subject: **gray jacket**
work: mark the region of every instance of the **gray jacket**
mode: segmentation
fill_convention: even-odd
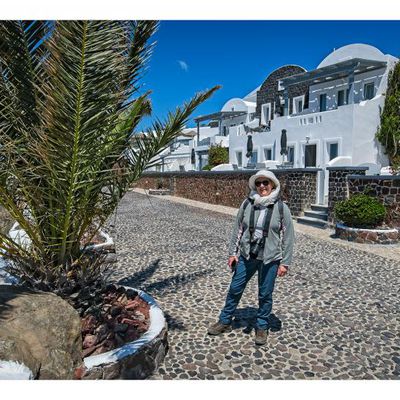
[[[277,202],[275,202],[268,234],[266,238],[263,256],[263,263],[267,264],[273,261],[281,260],[281,264],[288,266],[291,264],[294,244],[294,231],[292,219],[290,211],[287,205],[283,203],[283,223],[282,232],[280,232],[280,215]],[[238,256],[239,253],[247,259],[250,259],[250,237],[249,224],[252,205],[248,204],[243,213],[244,201],[238,211],[234,224],[233,231],[229,247],[229,256]],[[257,221],[261,210],[255,206],[255,221]]]

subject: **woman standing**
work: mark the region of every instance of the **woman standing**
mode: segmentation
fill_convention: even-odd
[[[229,254],[228,264],[233,272],[232,281],[227,296],[225,305],[219,317],[219,321],[211,326],[208,330],[209,335],[218,335],[225,332],[231,331],[232,318],[248,281],[258,271],[258,290],[259,306],[257,316],[255,343],[261,345],[266,343],[269,326],[269,318],[272,308],[272,297],[276,275],[285,276],[291,263],[294,241],[294,232],[291,214],[289,208],[279,199],[280,189],[280,183],[271,171],[261,170],[249,178],[250,196],[240,206],[236,219],[229,248]]]

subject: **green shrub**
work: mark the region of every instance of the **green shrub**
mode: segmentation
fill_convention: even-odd
[[[203,167],[202,168],[203,171],[210,171],[213,167],[214,166],[208,164]]]
[[[388,156],[392,169],[392,173],[396,174],[400,174],[400,149],[399,145],[400,139],[400,63],[398,62],[389,74],[388,85],[386,93],[384,106],[380,118],[380,126],[377,132],[376,136],[380,143],[384,146],[385,152]]]
[[[342,221],[347,226],[358,228],[374,228],[382,223],[386,215],[386,207],[376,199],[365,194],[359,194],[353,196],[347,200],[338,202],[334,208],[334,212],[336,219]]]
[[[229,149],[224,147],[223,148],[221,144],[217,144],[215,145],[211,145],[208,152],[208,158],[209,164],[212,167],[222,164],[227,163],[229,163]]]

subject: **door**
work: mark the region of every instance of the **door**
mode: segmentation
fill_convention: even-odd
[[[316,167],[316,144],[312,144],[310,145],[305,145],[305,167]]]

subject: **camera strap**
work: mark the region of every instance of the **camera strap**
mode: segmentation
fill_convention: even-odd
[[[243,208],[243,212],[250,203],[251,205],[249,224],[249,230],[250,236],[252,239],[255,229],[255,208],[253,203],[250,199],[246,199]],[[266,237],[268,237],[269,228],[272,216],[274,206],[276,203],[268,206],[268,211],[266,216],[264,220],[263,236],[264,241]],[[283,224],[283,203],[281,199],[277,200],[280,217],[280,230],[282,230]]]
[[[268,210],[268,211],[264,221],[263,236],[264,241],[267,236],[268,238],[268,234],[271,220],[274,206],[274,204],[267,206]]]

